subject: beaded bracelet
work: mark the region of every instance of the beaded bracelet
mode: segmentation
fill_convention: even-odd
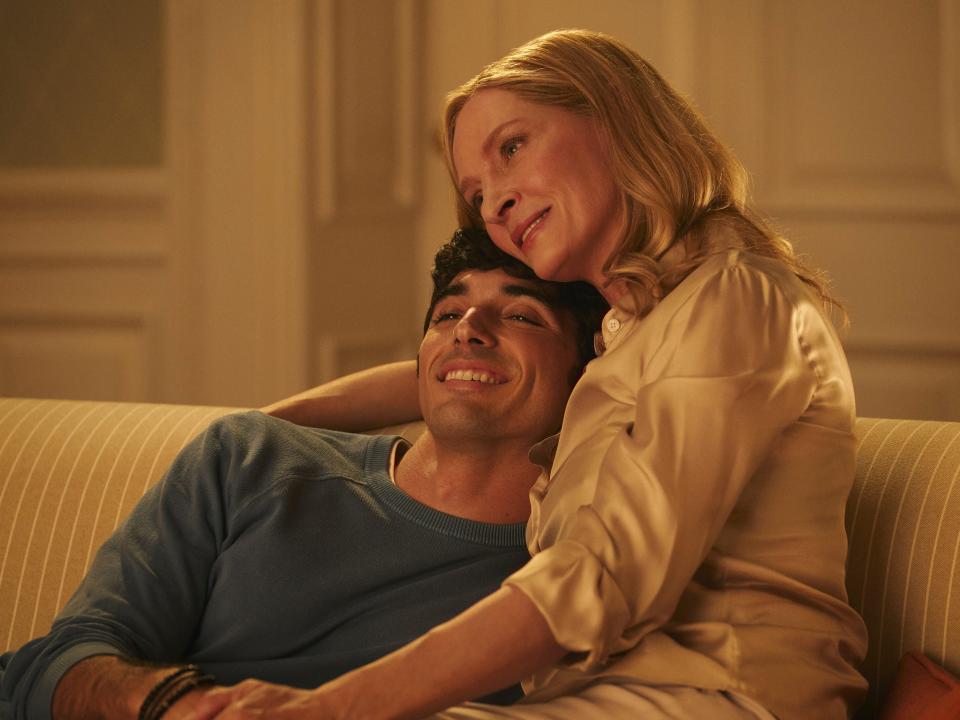
[[[180,668],[161,679],[151,690],[144,699],[138,715],[138,720],[159,720],[172,705],[193,689],[215,683],[215,678],[211,675],[203,673],[197,665],[192,664]]]

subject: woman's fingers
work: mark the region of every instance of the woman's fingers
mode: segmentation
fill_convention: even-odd
[[[333,717],[323,706],[322,698],[316,692],[252,680],[247,680],[235,686],[211,691],[203,700],[195,720],[250,720],[269,717],[278,720],[326,720]]]

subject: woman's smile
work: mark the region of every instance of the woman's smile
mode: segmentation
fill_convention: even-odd
[[[622,231],[620,192],[613,178],[604,147],[592,118],[560,108],[526,101],[516,93],[500,89],[484,89],[469,99],[458,116],[453,143],[453,157],[459,187],[466,201],[478,210],[493,241],[502,249],[527,263],[541,278],[552,280],[585,280],[600,288],[604,285],[603,265],[618,246]]]

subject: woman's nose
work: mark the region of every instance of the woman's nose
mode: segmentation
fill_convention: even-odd
[[[504,224],[509,217],[511,209],[516,205],[519,199],[519,194],[514,191],[504,191],[490,198],[490,200],[482,205],[482,213],[484,222],[488,224]]]
[[[491,346],[495,344],[495,337],[490,328],[488,320],[478,308],[469,308],[458,322],[454,330],[454,342],[458,344],[469,344]]]

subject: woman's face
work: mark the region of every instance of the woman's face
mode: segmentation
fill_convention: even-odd
[[[529,102],[504,89],[484,89],[471,96],[457,117],[452,152],[458,188],[468,203],[480,212],[488,233],[497,246],[529,265],[541,278],[556,281],[585,280],[603,290],[602,265],[616,248],[622,232],[620,190],[615,184],[601,140],[592,120],[558,107]]]

